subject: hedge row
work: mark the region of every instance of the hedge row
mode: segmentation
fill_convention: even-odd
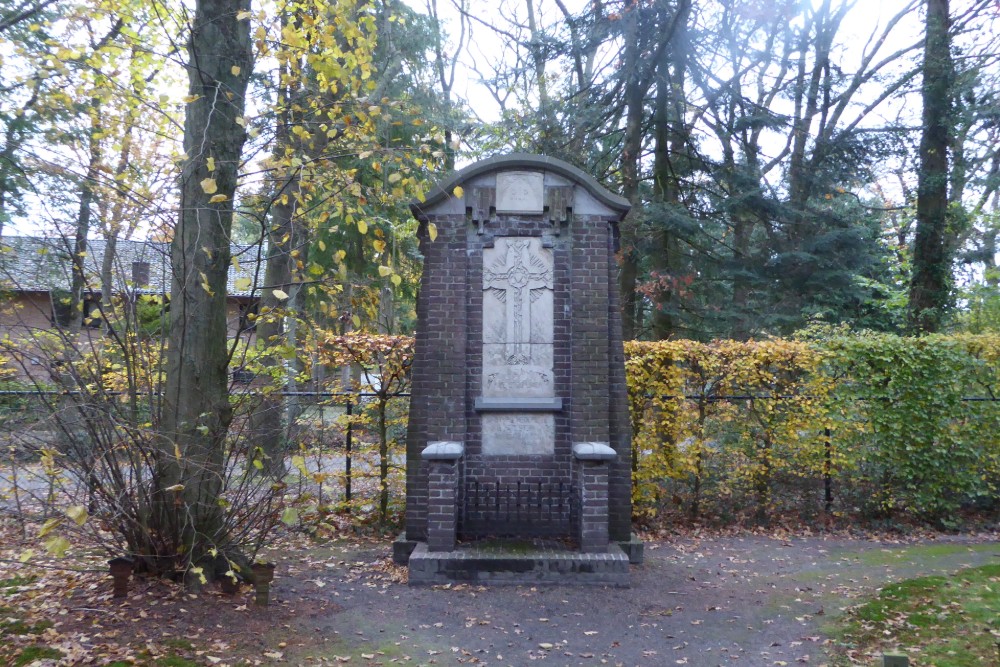
[[[930,522],[944,527],[955,526],[971,511],[985,517],[1000,510],[1000,403],[992,400],[1000,395],[1000,335],[906,337],[878,334],[846,334],[828,331],[812,338],[700,343],[692,341],[628,342],[625,347],[629,405],[633,431],[634,505],[638,519],[686,518],[717,523],[764,523],[778,519]],[[408,387],[400,371],[408,366],[413,341],[379,336],[352,336],[326,340],[327,361],[367,366],[386,377],[378,392],[392,395]]]
[[[765,522],[790,515],[809,520],[824,517],[928,521],[943,527],[956,526],[966,511],[996,512],[1000,470],[1000,406],[997,401],[1000,336],[935,336],[916,338],[870,334],[829,336],[816,340],[717,341],[705,344],[690,341],[632,342],[625,344],[635,463],[635,505],[638,515],[656,516],[666,511],[680,511],[697,520]]]

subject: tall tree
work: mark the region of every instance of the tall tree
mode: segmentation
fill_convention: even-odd
[[[910,328],[918,333],[939,331],[950,300],[951,264],[954,248],[954,235],[949,232],[948,190],[949,178],[949,150],[951,142],[952,88],[954,69],[951,51],[949,0],[927,0],[924,46],[922,96],[923,104],[918,177],[916,228],[913,253],[913,269],[910,283],[908,320]]]
[[[157,510],[153,518],[154,534],[179,540],[176,553],[196,562],[214,549],[222,551],[229,547],[223,529],[222,508],[219,501],[223,486],[224,443],[233,412],[229,402],[226,300],[233,202],[246,134],[244,114],[247,87],[253,64],[250,31],[250,0],[197,0],[187,45],[189,92],[184,124],[184,162],[181,173],[179,211],[171,249],[172,276],[170,322],[162,421],[162,440],[157,478]]]

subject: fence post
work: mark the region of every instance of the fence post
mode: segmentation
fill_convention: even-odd
[[[346,413],[348,420],[345,441],[345,502],[350,503],[352,499],[352,440],[353,434],[352,411],[353,403],[351,397],[348,397],[346,409]]]
[[[825,443],[824,444],[825,449],[824,472],[824,489],[825,511],[828,516],[832,513],[833,496],[832,493],[832,435],[830,427],[826,427],[824,430]]]

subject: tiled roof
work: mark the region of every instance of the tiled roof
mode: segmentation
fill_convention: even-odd
[[[4,288],[25,291],[69,290],[71,282],[71,269],[70,258],[73,240],[68,238],[12,237],[0,237],[0,283]],[[116,244],[113,277],[116,290],[133,289],[146,293],[166,293],[170,291],[170,244],[165,242],[141,241],[119,239]],[[263,270],[255,282],[254,277],[264,253],[258,246],[233,246],[230,251],[239,263],[239,271],[231,264],[227,281],[227,293],[231,296],[251,296],[251,288],[244,285],[241,279],[249,278],[251,287],[262,282]],[[96,291],[100,290],[100,272],[107,243],[106,239],[88,239],[84,266],[90,288]],[[133,264],[145,261],[149,266],[148,284],[133,285]],[[241,282],[242,289],[236,289],[237,280]]]

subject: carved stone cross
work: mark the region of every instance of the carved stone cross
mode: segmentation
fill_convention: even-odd
[[[501,302],[506,305],[505,358],[507,365],[524,365],[530,363],[531,317],[531,302],[538,298],[541,290],[552,289],[553,276],[551,268],[541,259],[530,252],[528,239],[509,239],[506,253],[490,266],[484,268],[483,279],[484,289],[494,291]]]

